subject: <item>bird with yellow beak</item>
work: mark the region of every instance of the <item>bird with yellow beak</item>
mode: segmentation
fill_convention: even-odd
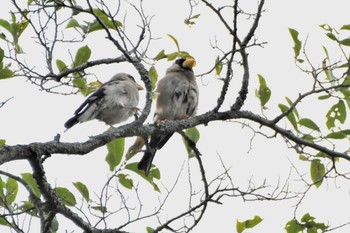
[[[175,63],[168,68],[164,77],[158,82],[156,90],[157,97],[156,104],[156,110],[154,119],[157,124],[168,120],[181,120],[195,115],[198,105],[198,96],[199,92],[193,70],[196,63],[195,59],[191,58],[180,58],[175,61]],[[144,171],[146,176],[149,174],[154,157],[157,150],[161,149],[174,133],[161,135],[156,132],[151,135],[149,143],[143,156],[138,165],[138,169]]]

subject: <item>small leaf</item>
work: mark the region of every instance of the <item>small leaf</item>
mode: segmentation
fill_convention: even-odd
[[[290,107],[292,107],[293,105],[293,103],[291,99],[287,97],[285,97],[286,100]],[[299,119],[299,114],[296,108],[294,106],[293,110],[293,112],[298,119]]]
[[[152,164],[150,172],[148,176],[145,176],[145,173],[137,168],[138,162],[135,162],[133,163],[128,164],[124,167],[127,169],[134,172],[143,178],[152,185],[155,191],[160,192],[159,187],[155,184],[154,179],[160,179],[160,170],[153,165]]]
[[[315,220],[314,216],[313,218],[309,213],[308,213],[304,214],[305,215],[301,218],[301,222],[305,222],[305,223]]]
[[[258,74],[259,82],[259,88],[256,93],[256,94],[260,101],[261,106],[264,107],[269,100],[271,96],[271,91],[269,87],[267,86],[265,78],[262,75]]]
[[[300,51],[302,46],[301,42],[298,37],[299,36],[299,32],[297,30],[290,28],[289,27],[289,31],[291,35],[294,42],[294,45],[293,50],[294,48],[295,59],[300,55]]]
[[[7,221],[5,217],[0,216],[0,225],[6,226],[10,226],[9,222]]]
[[[7,205],[11,205],[13,203],[17,196],[18,190],[18,185],[17,181],[11,178],[9,178],[7,179],[6,188],[6,203]]]
[[[146,227],[146,229],[147,233],[153,233],[154,231],[154,229],[150,227]]]
[[[167,60],[170,61],[174,60],[179,56],[179,52],[175,52],[173,53],[167,54]]]
[[[162,50],[155,56],[154,60],[158,61],[162,59],[167,58],[167,54],[166,56],[165,51],[164,49]]]
[[[106,213],[107,211],[107,207],[105,206],[100,206],[102,205],[98,206],[92,206],[91,208],[98,211],[102,213]]]
[[[350,38],[345,38],[347,39],[344,39],[338,42],[342,45],[349,46],[350,46]]]
[[[259,224],[262,220],[260,216],[255,216],[253,219],[247,220],[243,222],[239,222],[237,219],[236,224],[236,229],[238,233],[240,233],[244,231],[246,229],[252,228]]]
[[[323,96],[319,96],[318,99],[321,100],[325,100],[330,98],[332,96],[328,95],[321,95]]]
[[[196,127],[192,127],[185,130],[185,133],[190,140],[192,140],[192,142],[196,144],[199,140],[200,138],[200,134],[197,128]],[[193,154],[191,146],[188,144],[187,140],[183,138],[183,141],[185,145],[187,153],[188,153],[189,157],[193,157],[192,152]]]
[[[68,23],[66,27],[67,29],[70,28],[81,28],[81,26],[76,19],[72,18]]]
[[[58,197],[60,198],[64,205],[70,206],[74,206],[76,205],[76,201],[75,197],[67,188],[61,187],[57,187],[54,189]]]
[[[350,24],[346,25],[344,25],[339,29],[344,30],[350,30]]]
[[[298,123],[303,126],[316,131],[320,131],[319,127],[310,119],[308,118],[303,118],[301,119],[300,119]]]
[[[0,139],[0,149],[5,146],[6,142],[6,140],[2,139]]]
[[[223,66],[222,62],[220,61],[220,57],[218,56],[215,61],[215,75],[219,76],[222,70]]]
[[[333,105],[326,115],[327,120],[326,123],[327,128],[330,129],[334,127],[335,127],[335,120],[337,120],[342,124],[345,122],[347,114],[346,112],[346,108],[344,103],[343,100],[339,100],[337,104]]]
[[[91,201],[90,200],[89,195],[89,191],[85,184],[82,184],[84,183],[77,181],[79,182],[74,182],[73,184],[75,187],[80,193],[86,201],[87,202]]]
[[[287,118],[290,122],[295,130],[298,130],[297,126],[297,122],[295,117],[293,113],[294,112],[290,112],[287,116]],[[289,109],[286,105],[282,104],[279,104],[278,106],[282,112],[285,112],[289,110]]]
[[[35,180],[32,175],[33,174],[27,173],[22,173],[21,175],[24,181],[27,183],[34,194],[35,196],[40,197],[41,195],[41,193]]]
[[[60,73],[61,72],[66,71],[68,69],[67,66],[62,60],[58,59],[56,61],[56,65]]]
[[[178,42],[176,38],[170,34],[167,34],[167,36],[168,36],[172,39],[175,44],[177,48],[177,51],[180,52],[180,48]]]
[[[300,233],[306,228],[305,226],[300,224],[294,219],[287,222],[287,223],[285,227],[285,229],[287,232],[288,233]]]
[[[1,79],[5,79],[12,78],[14,76],[14,72],[8,68],[3,68],[5,69],[0,70],[0,81]]]
[[[317,159],[313,159],[315,160],[312,160],[310,168],[311,179],[314,183],[317,188],[322,184],[323,178],[325,174],[325,167],[321,161],[322,160]]]
[[[326,33],[326,36],[332,40],[337,41],[337,40],[336,36],[332,33],[328,32],[330,33]]]
[[[51,232],[57,232],[59,228],[59,223],[56,217],[57,216],[55,216],[52,221],[51,224],[50,228]]]
[[[152,88],[152,90],[154,90],[156,86],[156,84],[158,80],[158,75],[157,71],[154,66],[151,66],[148,72],[150,80],[151,80]]]
[[[115,167],[120,164],[124,152],[125,138],[118,138],[106,144],[108,152],[108,153],[105,159],[106,162],[108,163],[110,171],[114,171]]]
[[[4,51],[1,47],[0,49],[0,64],[3,60],[4,56]]]
[[[91,55],[91,51],[89,47],[87,45],[78,49],[78,50],[75,56],[73,67],[76,67],[81,65],[87,62],[89,59]]]
[[[329,133],[326,137],[326,138],[335,139],[342,139],[346,138],[346,134],[341,131],[337,132],[335,132]]]
[[[133,180],[130,178],[128,178],[128,175],[122,174],[118,174],[119,183],[123,186],[128,189],[132,189],[133,187]]]

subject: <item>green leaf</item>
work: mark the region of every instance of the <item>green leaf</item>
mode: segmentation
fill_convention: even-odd
[[[241,233],[246,229],[252,228],[259,224],[262,220],[260,216],[255,216],[253,219],[247,220],[243,222],[241,222],[237,220],[236,221],[236,229],[238,233]]]
[[[6,226],[10,226],[10,225],[6,219],[5,217],[0,217],[0,225]]]
[[[330,98],[332,96],[328,95],[321,95],[323,96],[319,96],[318,99],[321,100],[325,100]]]
[[[199,141],[200,137],[200,134],[197,128],[196,127],[192,127],[185,130],[185,133],[189,139],[191,139],[195,144]],[[194,156],[193,153],[191,146],[188,144],[187,140],[183,138],[183,141],[185,145],[186,149],[187,152],[189,157],[193,157]]]
[[[295,220],[293,220],[295,219],[291,220],[286,224],[285,229],[287,232],[288,233],[300,233],[306,228],[305,226],[300,224]]]
[[[153,233],[154,231],[154,229],[150,227],[146,227],[146,229],[147,233]]]
[[[326,137],[326,138],[335,139],[342,139],[346,138],[346,134],[341,131],[337,132],[335,132],[329,133]]]
[[[77,181],[79,182],[73,182],[73,184],[75,187],[80,193],[86,201],[87,202],[91,201],[90,200],[89,195],[89,191],[85,184],[81,183],[83,182]]]
[[[222,62],[220,61],[220,57],[218,56],[215,61],[215,75],[219,76],[222,70],[223,66]]]
[[[293,113],[294,112],[290,112],[287,116],[287,118],[290,122],[295,130],[298,130],[297,123],[296,119]],[[289,109],[286,105],[282,104],[279,104],[278,106],[282,112],[285,112],[289,110]]]
[[[58,59],[56,61],[56,65],[60,73],[61,72],[66,71],[68,69],[67,66],[62,60]]]
[[[1,79],[5,79],[12,78],[14,76],[14,72],[8,68],[3,68],[5,69],[0,70],[0,81]]]
[[[103,24],[103,25],[109,29],[115,30],[117,26],[118,27],[123,27],[123,25],[121,22],[116,20],[112,21],[109,16],[105,12],[97,8],[93,10],[94,14],[98,17]],[[90,33],[99,30],[104,29],[104,28],[98,20],[94,20],[92,23],[88,23],[88,28],[87,32]]]
[[[332,40],[337,41],[337,40],[336,36],[332,33],[328,32],[330,33],[326,33],[326,36]]]
[[[179,52],[175,52],[173,53],[167,54],[167,60],[170,61],[174,60],[179,56]]]
[[[56,217],[57,216],[55,216],[52,221],[51,223],[50,230],[51,228],[51,232],[57,232],[59,228],[59,223]]]
[[[343,100],[339,100],[338,103],[332,106],[326,115],[327,120],[326,123],[327,128],[330,129],[334,127],[335,127],[335,120],[337,120],[342,124],[345,122],[347,114],[346,112],[346,108],[344,103]]]
[[[302,139],[310,142],[313,142],[315,139],[312,135],[306,134],[302,136]]]
[[[106,162],[108,163],[110,171],[114,171],[115,167],[120,164],[124,152],[125,138],[118,138],[106,144],[108,152],[108,153],[105,159]]]
[[[73,67],[76,67],[81,65],[87,62],[89,59],[91,55],[91,51],[89,47],[87,45],[78,49],[78,50],[75,56]]]
[[[344,25],[339,29],[344,30],[350,30],[350,24],[346,25]]]
[[[193,25],[196,23],[192,20],[199,18],[200,14],[197,14],[189,18],[186,18],[184,21],[184,23],[187,25]]]
[[[133,181],[132,179],[127,176],[129,175],[122,174],[118,174],[119,183],[126,188],[131,190],[133,187]]]
[[[15,34],[13,33],[13,29],[10,23],[7,21],[3,19],[0,19],[0,26],[7,30],[7,31],[11,33],[11,35]]]
[[[308,118],[303,118],[301,119],[300,119],[298,123],[303,126],[316,131],[320,131],[319,127],[310,119]]]
[[[11,205],[13,203],[17,196],[18,190],[18,185],[17,181],[11,178],[9,178],[7,179],[6,188],[6,203],[7,205]]]
[[[296,30],[292,28],[289,28],[289,31],[291,35],[294,42],[294,48],[293,46],[295,58],[296,60],[300,54],[301,49],[302,45],[302,44],[298,37],[299,36],[299,32]]]
[[[64,205],[70,206],[74,206],[76,205],[76,201],[75,197],[67,188],[61,187],[57,187],[54,189],[58,197],[60,198]]]
[[[154,90],[156,86],[156,84],[158,80],[158,75],[157,71],[154,66],[151,66],[148,72],[150,80],[151,80],[152,88],[152,90]]]
[[[76,77],[78,78],[74,78],[73,82],[73,86],[79,88],[80,92],[85,96],[86,96],[90,93],[88,93],[88,88],[87,83],[85,79],[80,77]]]
[[[323,178],[325,174],[325,167],[321,161],[322,160],[317,159],[313,159],[315,160],[312,160],[310,168],[311,179],[314,183],[317,188],[322,184]]]
[[[91,208],[98,211],[102,213],[106,213],[107,212],[107,208],[108,207],[104,206],[98,205],[100,206],[92,206]]]
[[[285,97],[286,100],[290,107],[294,106],[293,105],[293,103],[291,99],[287,97]],[[299,114],[295,106],[293,109],[293,112],[298,119],[299,119]]]
[[[179,44],[176,38],[170,34],[167,34],[167,36],[171,38],[175,44],[178,52],[180,52],[180,49]]]
[[[4,56],[4,51],[1,47],[0,49],[0,64],[3,60]]]
[[[152,164],[150,172],[148,176],[145,176],[145,173],[137,168],[138,162],[134,162],[126,165],[125,168],[137,174],[143,178],[152,185],[155,191],[160,192],[159,187],[155,184],[154,179],[160,180],[160,170],[153,165]]]
[[[256,92],[256,96],[259,98],[261,106],[264,107],[269,100],[271,96],[271,91],[269,87],[267,86],[265,78],[262,75],[258,74],[257,75],[259,79],[259,88]]]
[[[6,140],[2,139],[0,139],[0,149],[5,146],[6,142]]]
[[[338,42],[342,45],[349,46],[350,46],[350,38],[345,38],[347,39],[344,39]]]
[[[306,222],[304,223],[309,222],[315,220],[314,216],[313,218],[309,213],[308,213],[304,214],[305,215],[301,218],[301,222]]]
[[[23,180],[27,183],[34,194],[35,196],[40,197],[41,195],[41,193],[35,180],[32,175],[33,174],[27,173],[22,173],[21,175]]]
[[[167,58],[167,54],[166,56],[165,51],[164,49],[160,51],[154,58],[154,60],[158,61],[162,59]]]
[[[81,28],[81,26],[76,19],[72,18],[68,23],[66,27],[67,29],[70,28]]]

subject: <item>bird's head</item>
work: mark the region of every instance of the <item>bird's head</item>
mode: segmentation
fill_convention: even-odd
[[[191,70],[192,72],[192,68],[196,65],[196,62],[194,58],[180,58],[175,61],[175,64],[179,65],[182,69],[189,70]]]

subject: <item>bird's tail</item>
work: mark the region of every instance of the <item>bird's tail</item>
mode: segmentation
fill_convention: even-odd
[[[147,146],[146,152],[144,154],[138,165],[138,169],[140,170],[144,170],[145,172],[145,174],[147,177],[150,171],[155,154],[157,150],[162,148],[166,142],[170,139],[173,134],[174,133],[170,133],[170,134],[163,135],[155,134],[151,135],[150,143]]]
[[[67,130],[72,127],[78,123],[79,123],[78,117],[79,116],[75,115],[66,122],[65,123],[64,125]]]
[[[138,164],[138,169],[144,171],[146,176],[148,176],[152,165],[152,162],[154,158],[156,151],[156,149],[152,149],[151,148],[147,149],[142,158]]]

